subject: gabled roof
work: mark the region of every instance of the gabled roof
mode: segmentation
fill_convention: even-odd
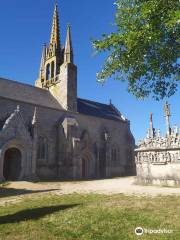
[[[0,97],[1,97],[21,102],[27,103],[44,107],[51,108],[59,110],[63,110],[62,106],[57,101],[48,90],[39,88],[34,86],[18,82],[12,80],[4,79],[0,78]],[[114,120],[120,120],[124,121],[124,120],[120,112],[111,104],[108,105],[88,100],[78,98],[77,101],[77,111],[81,114],[83,114],[101,118],[109,119]],[[1,126],[4,123],[0,123]]]
[[[82,114],[89,115],[102,118],[116,120],[123,120],[120,112],[111,104],[109,104],[109,105],[96,102],[88,100],[78,98],[77,107],[78,105],[78,112]]]
[[[58,109],[62,109],[61,105],[58,102],[52,95],[48,90],[43,89],[26,84],[18,82],[12,80],[4,79],[0,78],[0,97],[6,98],[17,101],[28,103],[45,107],[53,108]]]

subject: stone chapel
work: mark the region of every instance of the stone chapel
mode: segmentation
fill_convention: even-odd
[[[104,178],[131,175],[135,173],[134,151],[135,141],[130,129],[130,121],[126,119],[112,103],[108,104],[104,104],[84,99],[78,98],[77,93],[77,67],[74,62],[73,51],[70,26],[67,27],[67,34],[65,47],[62,47],[60,38],[58,8],[56,3],[54,12],[50,44],[43,47],[40,69],[38,78],[33,86],[11,80],[0,78],[0,181],[9,180],[60,179],[83,179]]]

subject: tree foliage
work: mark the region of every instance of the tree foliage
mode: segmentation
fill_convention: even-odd
[[[108,56],[105,61],[102,69],[97,75],[98,81],[103,82],[109,77],[113,76],[117,79],[128,81],[128,91],[132,93],[138,98],[144,98],[148,96],[152,96],[157,100],[172,96],[176,91],[180,80],[179,77],[179,72],[180,32],[180,0],[117,0],[115,3],[116,7],[115,24],[117,30],[110,34],[103,34],[101,40],[94,40],[93,45],[97,52],[107,52]]]

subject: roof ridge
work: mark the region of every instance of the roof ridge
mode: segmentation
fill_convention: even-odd
[[[2,78],[0,75],[0,82],[2,80],[3,81],[7,81],[15,83],[21,85],[33,88],[33,89],[37,89],[41,91],[43,91],[46,92],[44,91],[48,92],[49,92],[49,91],[45,89],[39,88],[30,84],[17,81],[17,80],[8,79],[6,78]]]
[[[103,105],[110,106],[109,104],[99,102],[92,100],[81,98],[78,97],[78,100],[83,100],[91,102],[96,103]]]
[[[111,103],[110,105],[113,110],[114,108],[115,112],[116,112],[121,116],[122,115],[120,111],[119,112],[118,107],[117,109],[115,105]]]

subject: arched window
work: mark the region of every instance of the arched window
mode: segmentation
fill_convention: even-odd
[[[120,160],[121,156],[120,157],[121,152],[120,154],[120,149],[118,147],[117,152],[117,160]]]
[[[50,78],[50,64],[47,64],[46,69],[46,80],[49,80]]]
[[[112,148],[111,153],[111,160],[113,161],[117,161],[118,159],[118,152],[116,148]]]
[[[54,60],[51,64],[51,78],[54,78]]]
[[[99,160],[99,177],[103,177],[102,178],[106,177],[106,172],[107,162],[106,147],[104,146],[102,146],[98,148]]]
[[[37,155],[38,159],[47,159],[48,151],[48,147],[47,138],[43,137],[39,137],[38,146],[38,153]]]
[[[111,152],[111,160],[114,161],[114,149],[112,147]]]

